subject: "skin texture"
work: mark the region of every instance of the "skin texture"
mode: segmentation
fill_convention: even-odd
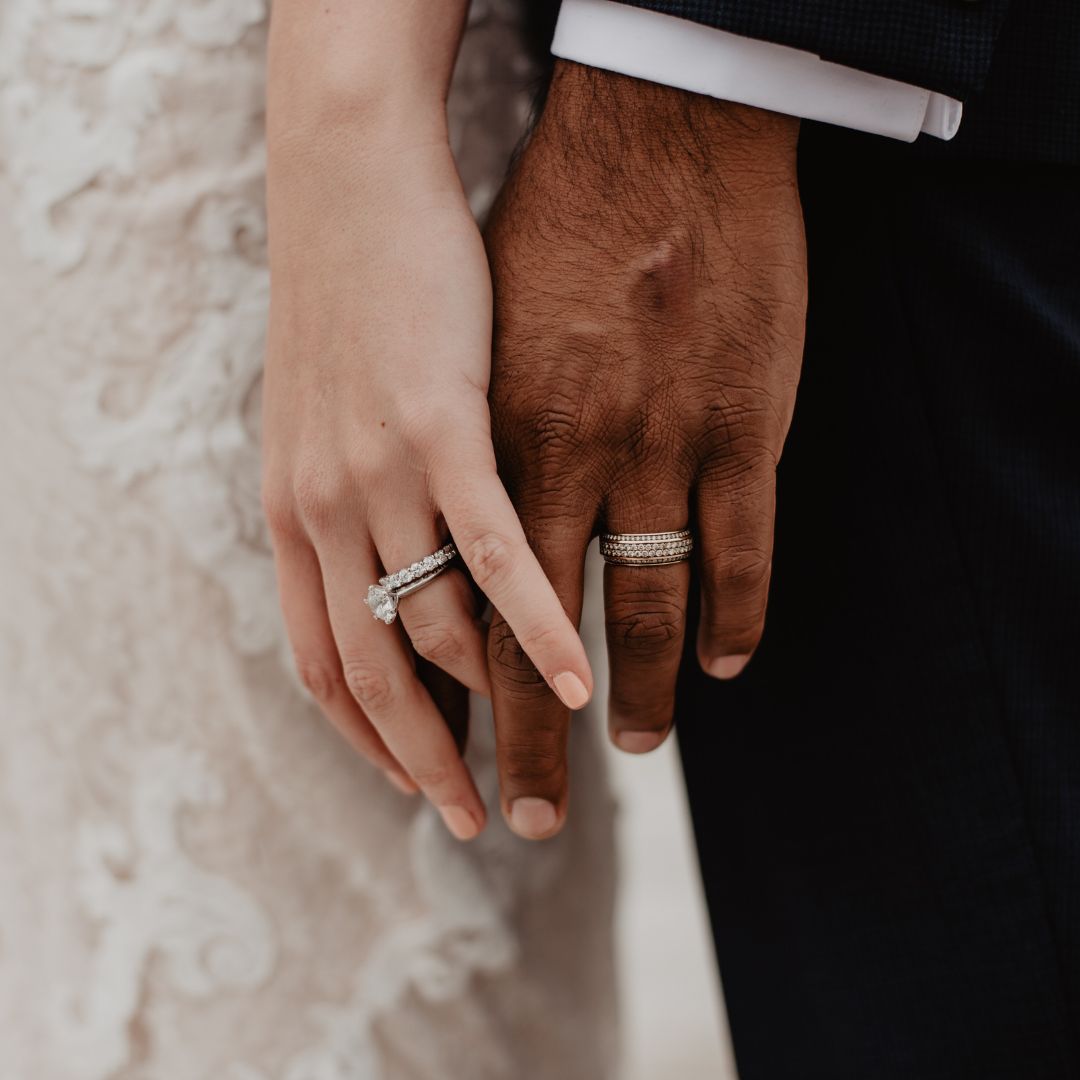
[[[271,302],[264,384],[264,505],[273,538],[281,601],[300,677],[331,722],[402,791],[423,790],[458,839],[472,839],[484,826],[485,811],[462,757],[466,687],[485,695],[490,686],[478,600],[466,576],[454,568],[401,603],[399,622],[390,628],[375,620],[364,603],[369,583],[438,549],[451,534],[476,585],[498,605],[547,684],[575,708],[587,701],[593,679],[577,632],[531,551],[496,470],[488,412],[492,303],[487,260],[448,146],[444,102],[465,10],[464,0],[432,6],[419,0],[382,2],[276,0],[271,28],[268,115]]]
[[[771,562],[776,467],[790,423],[801,364],[806,304],[805,243],[796,180],[797,121],[560,61],[544,113],[494,212],[486,237],[494,284],[496,336],[490,397],[497,462],[533,548],[573,620],[580,618],[584,550],[597,531],[648,532],[693,526],[704,597],[696,650],[704,668],[718,678],[734,677],[746,664],[762,634]],[[674,685],[685,633],[689,565],[659,568],[605,567],[605,595],[612,684],[610,727],[614,742],[632,753],[659,746],[672,724]],[[488,641],[504,813],[520,834],[541,839],[558,831],[566,817],[568,712],[539,675],[498,611]]]

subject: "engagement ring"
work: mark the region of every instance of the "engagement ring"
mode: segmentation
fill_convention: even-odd
[[[369,587],[366,602],[374,617],[389,625],[393,623],[397,616],[399,600],[427,585],[446,569],[448,565],[459,553],[452,542],[409,566],[380,578],[378,583]]]

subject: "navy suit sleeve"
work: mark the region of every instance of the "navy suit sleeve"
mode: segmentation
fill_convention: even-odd
[[[829,61],[932,89],[962,99],[981,89],[988,74],[996,36],[1011,0],[618,0],[742,35],[810,51]]]

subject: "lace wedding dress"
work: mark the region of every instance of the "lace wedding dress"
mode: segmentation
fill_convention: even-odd
[[[454,844],[427,808],[398,794],[348,752],[297,688],[284,647],[258,498],[258,395],[267,288],[261,123],[266,0],[2,0],[0,7],[0,1080],[538,1080],[610,1077],[613,1045],[611,812],[595,742],[577,731],[574,815],[566,836],[541,846],[516,841],[498,819],[475,845]],[[517,91],[529,78],[508,3],[476,3],[454,96],[453,128],[478,211],[490,197],[526,107]],[[483,789],[495,795],[488,726],[481,716],[473,759]]]

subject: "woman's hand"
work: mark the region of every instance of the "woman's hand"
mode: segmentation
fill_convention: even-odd
[[[578,635],[530,549],[496,471],[487,409],[492,301],[486,257],[448,149],[441,110],[417,101],[396,110],[388,102],[314,95],[315,107],[284,78],[270,84],[269,197],[272,291],[264,398],[264,501],[274,541],[282,606],[301,678],[331,720],[360,751],[404,787],[419,786],[441,812],[453,835],[468,840],[483,828],[484,808],[450,729],[416,673],[414,650],[474,691],[487,695],[486,634],[468,578],[453,567],[401,603],[399,625],[377,622],[365,602],[369,585],[454,540],[477,585],[498,607],[537,668],[571,707],[581,707],[591,691],[591,673]]]

